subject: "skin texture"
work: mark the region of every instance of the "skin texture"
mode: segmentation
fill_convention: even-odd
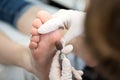
[[[4,32],[0,31],[0,40],[1,38],[0,43],[0,64],[14,65],[20,67],[24,68],[25,69],[30,72],[32,71],[32,68],[30,56],[30,48],[29,50],[28,46],[19,45],[21,44],[15,42],[8,37]],[[22,14],[22,15],[18,20],[17,25],[17,29],[21,32],[27,35],[28,33],[29,35],[32,27],[31,24],[32,26],[32,22],[35,18],[37,12],[41,10],[40,7],[36,6],[33,6],[27,10],[26,11],[26,12]]]
[[[29,71],[31,71],[32,67],[31,66],[30,58],[29,54],[30,54],[29,48],[28,48],[13,41],[1,31],[0,32],[0,40],[1,38],[0,43],[0,64],[13,65],[18,66],[24,68]]]
[[[53,17],[48,13],[44,11],[41,11],[37,13],[36,18],[33,22],[33,28],[31,34],[32,34],[31,41],[29,47],[30,47],[32,51],[33,61],[34,64],[33,65],[37,70],[38,71],[34,71],[41,80],[48,80],[47,74],[48,76],[49,72],[49,69],[51,64],[52,58],[53,57],[56,50],[55,47],[55,41],[56,43],[59,39],[60,41],[61,36],[59,32],[59,30],[57,30],[53,32],[46,34],[42,35],[37,33],[39,32],[37,32],[38,27],[41,27],[39,26],[45,23],[43,22],[45,22],[51,18]]]
[[[40,27],[40,25],[44,24],[46,21],[52,18],[52,16],[46,12],[43,11],[41,12],[42,11],[38,12],[37,17],[33,22],[33,28],[31,33],[32,35],[31,41],[29,47],[31,48],[33,57],[34,65],[37,70],[39,71],[35,72],[37,71],[34,72],[40,75],[37,76],[44,80],[48,80],[48,79],[47,75],[49,74],[49,70],[51,63],[53,57],[56,49],[55,48],[55,42],[59,41],[66,31],[67,30],[62,30],[62,33],[61,30],[59,30],[45,34],[38,34],[38,30],[37,32],[38,27]],[[90,53],[89,52],[86,48],[86,44],[84,44],[84,38],[81,36],[80,36],[76,38],[71,41],[70,44],[72,43],[74,47],[74,51],[78,57],[79,56],[82,57],[88,65],[92,66],[92,67],[96,65],[96,61],[95,63],[94,59],[92,59],[90,55],[86,53]],[[46,15],[48,15],[47,18],[46,17]],[[74,45],[79,44],[76,46]],[[42,17],[44,17],[45,15],[45,18]],[[47,20],[42,20],[45,19]],[[83,54],[81,54],[82,52]],[[85,52],[86,54],[84,54]]]
[[[95,2],[91,2],[92,4],[92,5],[87,16],[87,20],[85,33],[87,34],[86,37],[86,39],[88,46],[83,46],[84,48],[89,47],[89,49],[91,49],[92,54],[93,55],[89,54],[89,51],[87,52],[88,54],[86,56],[90,58],[90,59],[97,60],[98,62],[97,68],[101,73],[105,75],[112,80],[119,80],[120,71],[119,73],[120,66],[119,63],[120,63],[119,56],[119,52],[120,48],[118,44],[120,39],[118,38],[120,38],[118,34],[119,34],[119,14],[117,13],[120,13],[119,8],[118,10],[119,3],[119,0],[114,0],[113,1],[108,3],[108,1],[100,0],[92,0]],[[114,13],[109,14],[109,9],[112,13],[114,9],[116,13],[112,14]],[[110,33],[107,33],[110,27],[112,27],[112,29],[110,29]],[[116,7],[114,8],[109,7],[109,6],[114,6]],[[83,48],[81,49],[85,51],[87,51]],[[114,1],[117,1],[116,3],[115,4]],[[87,59],[86,57],[87,61],[89,61],[88,58]],[[103,6],[101,6],[101,3],[102,3]],[[113,3],[115,5],[112,5]],[[115,6],[116,5],[117,3],[117,6]],[[104,1],[102,2],[100,1]],[[112,36],[111,34],[112,32]],[[80,48],[79,46],[78,48]],[[99,2],[96,2],[97,1]],[[105,34],[106,33],[108,34]],[[94,59],[93,58],[94,56]]]
[[[36,17],[36,13],[41,10],[40,7],[35,5],[36,6],[33,6],[30,8],[24,13],[23,14],[19,19],[17,22],[17,29],[21,32],[25,34],[30,35],[30,34],[32,27],[32,23],[33,21]]]
[[[21,30],[21,32],[26,34],[30,34],[31,28],[32,28],[32,32],[31,31],[32,36],[30,46],[31,50],[32,48],[33,57],[35,64],[39,64],[34,67],[38,66],[37,67],[37,69],[39,65],[44,63],[45,61],[46,63],[46,59],[44,59],[44,56],[46,56],[48,50],[49,51],[50,49],[48,48],[46,48],[46,46],[53,45],[54,45],[54,42],[58,40],[60,35],[61,34],[56,34],[60,32],[58,31],[56,31],[49,34],[43,35],[42,36],[37,33],[37,29],[38,27],[49,19],[51,18],[50,14],[49,14],[45,12],[45,14],[48,14],[44,16],[44,11],[39,12],[41,9],[37,6],[32,6],[34,7],[28,8],[30,9],[26,11],[19,19],[17,23],[17,27],[20,32]],[[9,38],[9,37],[5,35],[5,34],[1,32],[3,31],[0,31],[0,40],[1,38],[0,45],[1,43],[0,48],[0,55],[3,55],[1,56],[0,57],[0,63],[5,64],[11,64],[24,68],[29,71],[32,72],[33,72],[33,69],[31,65],[30,50],[25,46],[19,45],[21,44],[16,43],[10,39]],[[55,48],[50,46],[53,50],[53,53],[51,49],[51,51],[50,53],[51,53],[52,55],[55,50]],[[38,50],[38,48],[39,46],[41,47],[39,48],[43,49],[43,52]],[[33,23],[33,29],[32,27],[31,25],[31,24],[34,19],[36,20]],[[7,56],[9,55],[14,55],[14,59],[13,56]],[[38,53],[40,52],[44,53],[42,54]],[[36,17],[35,16],[37,12],[38,12]],[[49,42],[47,45],[44,43],[46,43]],[[58,35],[57,37],[53,35]],[[41,46],[40,45],[44,45],[45,46]],[[45,49],[46,52],[44,52]],[[42,61],[39,60],[41,59]],[[39,44],[38,46],[38,42]],[[46,73],[48,73],[47,71]],[[43,80],[45,80],[44,78]],[[48,39],[49,38],[51,39]],[[11,47],[12,46],[14,47]],[[45,67],[45,64],[44,65]]]
[[[37,29],[38,27],[49,19],[51,18],[50,14],[43,11],[40,11],[40,8],[36,7],[38,6],[33,6],[35,7],[32,7],[23,14],[18,21],[17,26],[18,30],[26,34],[30,34],[31,28],[32,28],[32,30],[31,35],[32,33],[30,46],[32,53],[32,57],[31,54],[30,50],[27,46],[23,46],[13,41],[1,31],[0,32],[0,63],[3,64],[11,65],[15,65],[19,67],[21,67],[25,69],[30,72],[34,73],[39,77],[43,75],[43,77],[41,77],[41,80],[45,80],[49,78],[45,76],[48,74],[49,70],[50,62],[51,62],[52,58],[51,58],[54,54],[55,50],[56,50],[54,46],[54,42],[57,42],[55,41],[60,40],[60,37],[59,30],[54,32],[52,32],[49,34],[41,35],[37,33]],[[36,20],[33,22],[33,28],[32,27],[31,24],[34,19]],[[32,61],[32,66],[31,63],[31,56],[33,60]],[[35,15],[37,11],[38,13],[39,14]],[[51,60],[47,60],[50,58]],[[36,19],[35,18],[36,15]],[[38,12],[39,11],[41,12]],[[47,56],[49,57],[46,57]]]

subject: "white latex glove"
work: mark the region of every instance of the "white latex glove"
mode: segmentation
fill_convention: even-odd
[[[67,32],[62,39],[62,41],[63,45],[64,45],[74,38],[78,36],[83,33],[84,21],[85,17],[85,13],[83,12],[81,12],[73,10],[62,10],[58,11],[56,14],[52,15],[55,17],[54,18],[50,20],[41,26],[40,27],[38,30],[38,31],[40,34],[44,34],[55,30],[61,28],[59,27],[63,27],[69,30]]]
[[[58,51],[54,57],[52,63],[49,76],[50,80],[72,80],[72,72],[74,76],[77,80],[82,80],[82,79],[81,75],[84,73],[82,71],[78,71],[74,69],[71,65],[69,60],[65,57],[63,58],[62,65],[62,70],[60,69],[59,58],[60,51]]]

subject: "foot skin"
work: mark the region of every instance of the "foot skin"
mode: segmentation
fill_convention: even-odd
[[[41,25],[45,23],[45,22],[51,18],[53,17],[48,13],[44,11],[40,11],[39,13],[38,11],[37,17],[33,22],[33,26],[31,34],[32,34],[31,41],[29,45],[29,46],[32,51],[33,63],[34,63],[33,67],[34,67],[36,71],[35,73],[37,73],[37,76],[43,78],[40,80],[46,80],[48,79],[47,75],[49,74],[49,69],[51,64],[52,58],[54,55],[56,50],[55,47],[55,42],[60,40],[61,36],[60,32],[58,31],[60,30],[57,30],[53,32],[46,34],[44,34],[42,35],[37,32],[37,30],[40,26]],[[45,75],[45,79],[44,77]]]

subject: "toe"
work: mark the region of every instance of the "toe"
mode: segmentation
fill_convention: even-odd
[[[31,41],[29,45],[30,50],[31,49],[33,49],[37,48],[38,44],[35,42]]]
[[[36,16],[36,17],[40,19],[42,23],[44,23],[50,19],[51,18],[52,18],[51,14],[46,11],[42,10],[38,12]]]
[[[32,36],[36,36],[39,35],[38,30],[39,29],[37,29],[34,27],[33,27],[31,32]]]
[[[31,39],[31,41],[38,43],[40,39],[40,38],[39,34],[38,36],[33,36]]]
[[[33,27],[38,29],[42,24],[41,20],[37,18],[33,21],[32,25]]]

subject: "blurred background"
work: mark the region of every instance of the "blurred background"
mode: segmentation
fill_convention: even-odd
[[[32,2],[41,6],[39,7],[41,8],[48,11],[52,13],[54,13],[60,9],[62,8],[63,9],[74,9],[78,10],[83,11],[83,8],[84,10],[86,0],[26,0]],[[20,68],[15,66],[8,66],[0,64],[0,80],[37,80],[37,78],[35,76]],[[0,20],[0,30],[2,30],[7,35],[14,41],[26,46],[28,46],[30,37],[25,35],[26,34],[23,34],[17,30],[7,23]],[[83,64],[85,63],[80,62]]]
[[[87,0],[39,0],[49,4],[50,5],[60,8],[70,9],[83,10],[85,5],[84,5],[86,1]]]

